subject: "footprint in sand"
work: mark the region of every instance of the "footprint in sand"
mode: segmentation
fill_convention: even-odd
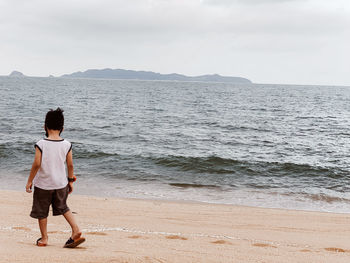
[[[217,244],[228,244],[232,245],[232,243],[224,240],[215,240],[217,241],[213,241],[210,243]]]
[[[185,240],[189,240],[187,238],[176,235],[170,235],[165,237],[168,239],[176,239]]]
[[[133,236],[128,236],[128,238],[133,239],[150,239],[148,237],[137,235],[131,235]]]
[[[18,230],[31,231],[31,229],[27,227],[24,227],[21,226],[17,227],[12,227],[13,230]]]
[[[341,248],[331,247],[328,248],[323,248],[327,251],[334,252],[342,252],[343,253],[347,251]]]
[[[263,243],[255,243],[251,245],[254,245],[252,246],[261,247],[267,247],[276,248],[278,247],[269,244]]]
[[[128,238],[135,239],[141,238],[142,237],[138,235],[134,235],[132,236],[128,236]]]

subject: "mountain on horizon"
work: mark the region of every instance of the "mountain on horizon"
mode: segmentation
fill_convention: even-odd
[[[25,75],[21,72],[17,71],[13,71],[7,76],[12,77],[25,77]]]
[[[175,73],[169,74],[165,74],[157,73],[150,71],[139,71],[119,69],[113,69],[107,68],[105,69],[90,69],[83,72],[80,71],[69,74],[62,75],[61,77],[66,78],[91,78],[114,79],[125,79],[148,80],[158,80],[181,81],[193,81],[216,82],[243,83],[253,83],[248,79],[240,77],[223,76],[216,74],[196,76],[188,76],[180,74]]]

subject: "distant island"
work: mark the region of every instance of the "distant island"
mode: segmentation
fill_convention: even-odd
[[[192,81],[215,82],[243,83],[253,83],[248,79],[240,77],[222,76],[217,74],[196,76],[187,76],[175,73],[169,74],[165,74],[157,73],[149,71],[139,71],[119,69],[113,69],[107,68],[105,69],[90,69],[83,72],[80,71],[75,73],[62,75],[61,77],[66,78],[91,78],[114,79],[125,79],[148,80],[157,80],[180,81]]]
[[[223,76],[216,74],[212,74],[197,76],[188,76],[180,74],[175,73],[169,74],[163,74],[150,71],[139,71],[119,69],[113,69],[108,68],[104,69],[90,69],[83,72],[75,72],[71,74],[67,74],[60,76],[63,78],[86,78],[109,79],[151,80],[178,81],[219,82],[246,84],[253,83],[248,79],[240,77]],[[25,77],[27,76],[18,71],[13,71],[7,76],[12,77]],[[54,75],[49,75],[49,78],[54,78]]]
[[[18,71],[12,71],[9,75],[9,77],[24,77],[26,76],[22,73]]]

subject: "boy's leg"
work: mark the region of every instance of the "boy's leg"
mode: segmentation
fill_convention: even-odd
[[[69,187],[68,185],[62,189],[58,189],[54,191],[53,204],[52,202],[53,211],[53,215],[63,215],[71,227],[72,229],[72,239],[76,239],[80,237],[81,233],[79,228],[72,213],[66,204],[69,192]]]
[[[47,218],[42,218],[44,219],[38,219],[40,231],[41,233],[41,238],[40,243],[47,244],[48,240],[47,229]]]
[[[80,237],[81,233],[80,229],[79,228],[71,211],[67,211],[67,212],[63,214],[63,215],[67,221],[70,225],[72,229],[72,235],[71,237],[73,240]]]
[[[47,244],[48,242],[47,227],[47,219],[49,212],[49,207],[51,203],[51,199],[52,191],[50,190],[45,190],[34,186],[33,203],[32,210],[30,216],[34,218],[38,219],[38,222],[41,234],[41,240],[38,242],[42,244]]]

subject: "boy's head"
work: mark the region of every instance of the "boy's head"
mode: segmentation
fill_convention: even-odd
[[[46,136],[48,136],[48,132],[47,131],[48,129],[53,130],[59,130],[61,134],[64,125],[64,121],[63,110],[58,107],[56,110],[49,109],[51,110],[47,112],[45,119],[45,126]]]

